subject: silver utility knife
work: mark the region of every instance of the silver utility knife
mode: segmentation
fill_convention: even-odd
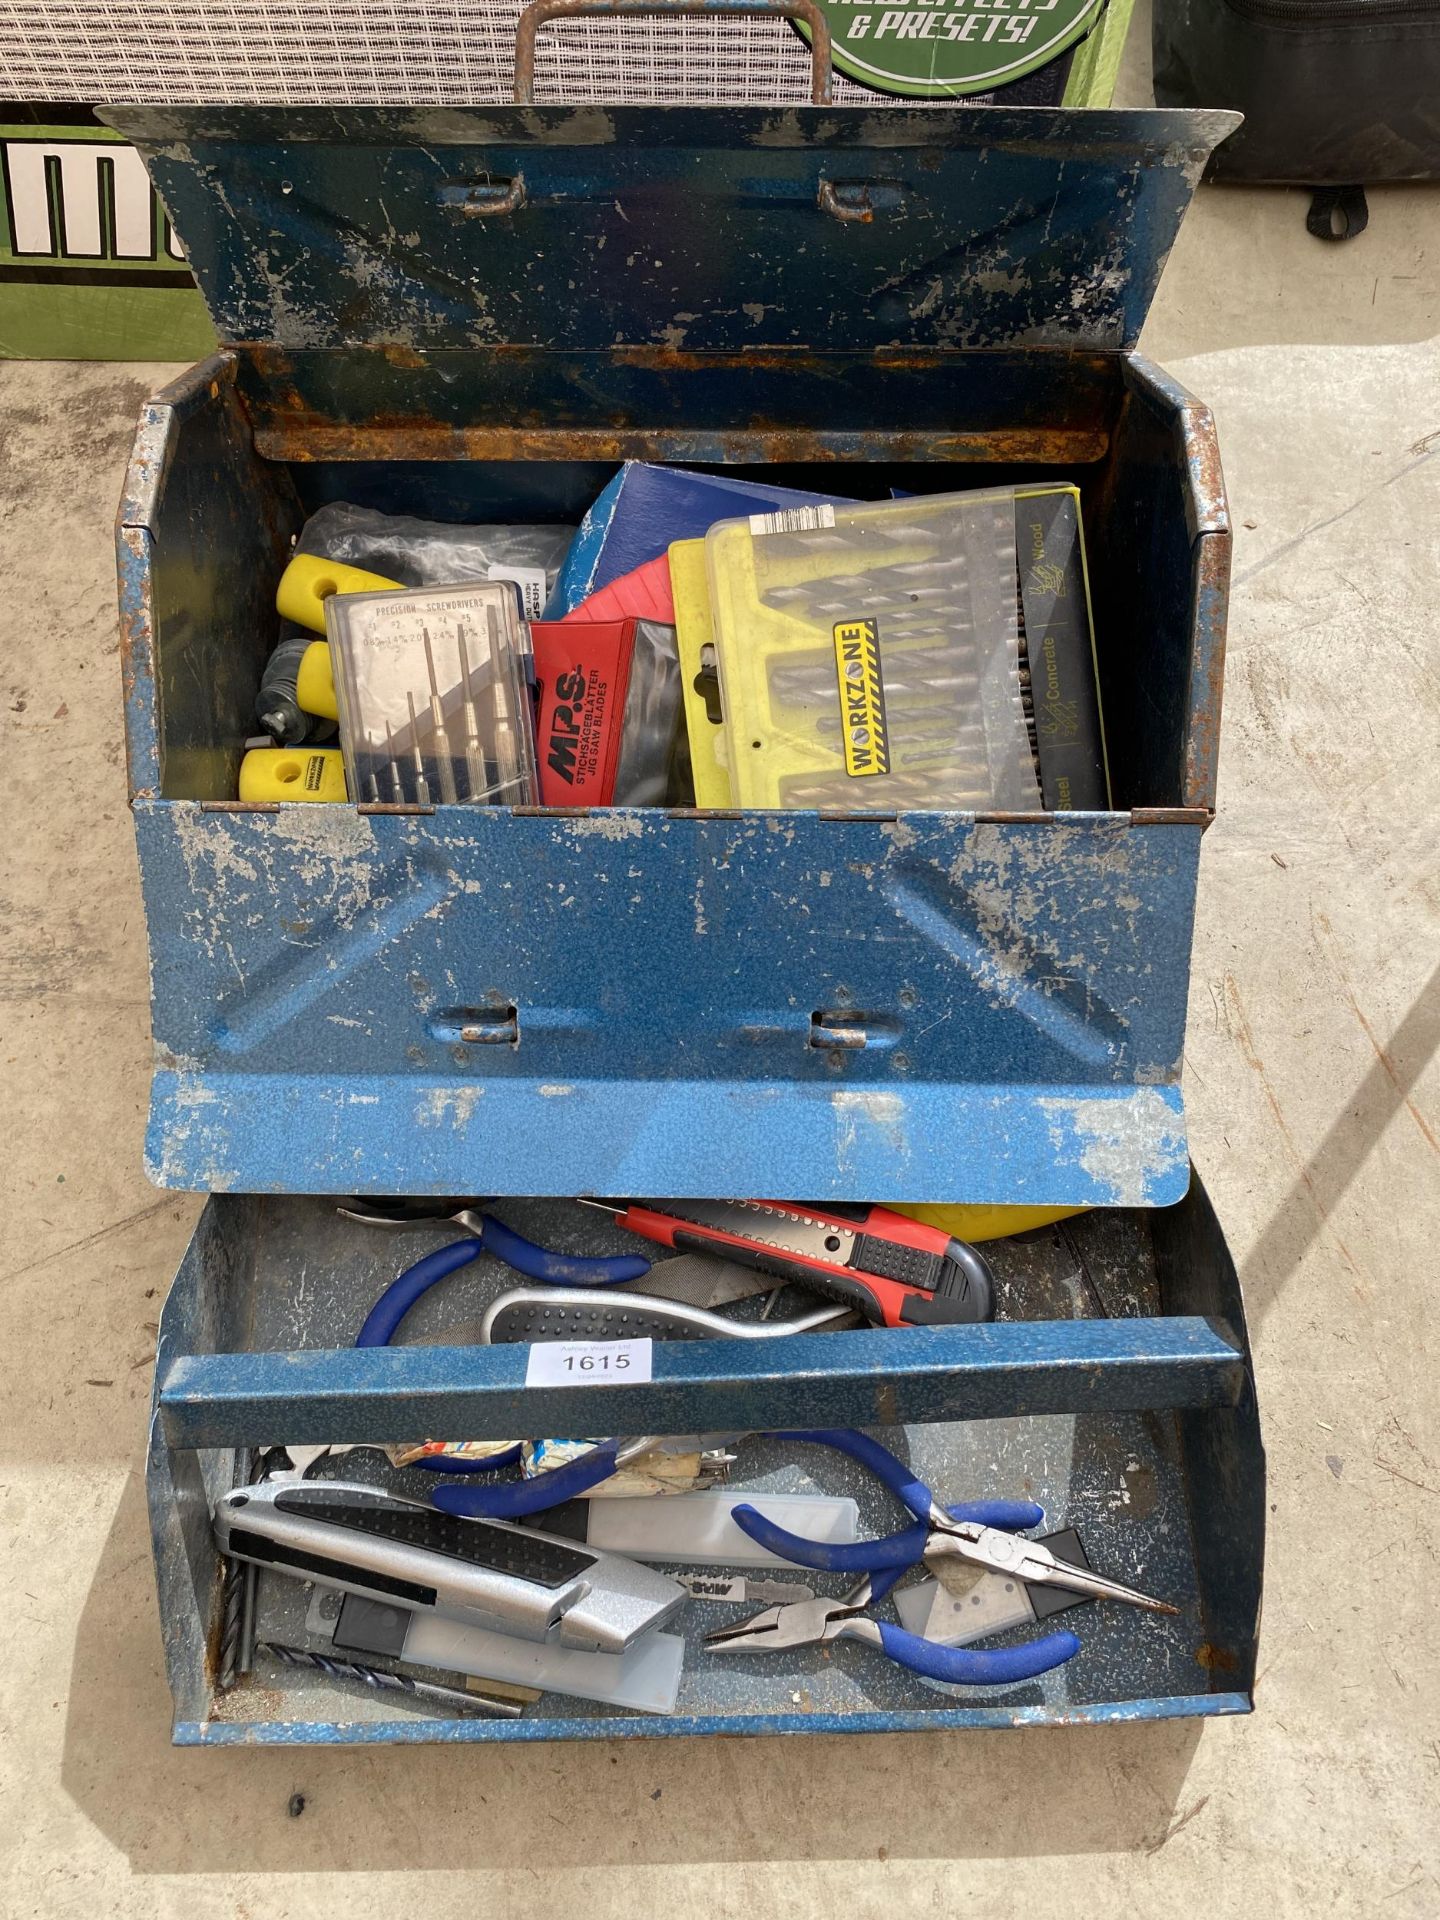
[[[221,1552],[303,1580],[422,1611],[432,1609],[511,1636],[573,1649],[619,1654],[640,1634],[674,1619],[686,1603],[686,1591],[676,1580],[620,1555],[588,1549],[569,1540],[502,1522],[455,1517],[362,1483],[277,1481],[238,1488],[217,1500],[212,1518]]]

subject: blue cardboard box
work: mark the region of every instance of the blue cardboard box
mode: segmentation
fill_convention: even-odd
[[[628,460],[586,511],[546,609],[545,619],[558,620],[595,592],[666,551],[673,541],[702,536],[718,521],[759,512],[812,505],[844,503],[848,497],[814,493]]]

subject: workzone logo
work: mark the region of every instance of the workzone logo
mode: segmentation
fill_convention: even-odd
[[[879,623],[870,619],[835,623],[833,633],[840,706],[841,734],[847,774],[854,778],[878,775],[890,772],[890,756],[880,655]]]
[[[833,36],[835,66],[850,77],[892,93],[915,96],[954,95],[987,90],[1019,78],[1060,55],[1091,29],[1103,8],[1103,0],[900,0],[900,4],[878,5],[869,0],[820,0]]]

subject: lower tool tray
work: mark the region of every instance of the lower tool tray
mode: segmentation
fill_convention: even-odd
[[[1000,1284],[996,1327],[819,1333],[771,1342],[684,1342],[685,1367],[666,1385],[657,1348],[659,1403],[689,1417],[653,1422],[637,1389],[570,1389],[562,1402],[523,1390],[524,1349],[461,1349],[442,1344],[448,1329],[464,1329],[514,1276],[486,1256],[426,1296],[400,1332],[410,1351],[345,1352],[371,1303],[396,1271],[438,1244],[435,1227],[382,1231],[341,1220],[329,1201],[215,1196],[207,1206],[162,1318],[149,1481],[161,1612],[180,1744],[406,1742],[1062,1723],[1246,1711],[1251,1703],[1263,1549],[1264,1467],[1238,1288],[1215,1218],[1197,1182],[1185,1202],[1162,1213],[1096,1213],[986,1248]],[[1045,1531],[1076,1527],[1097,1571],[1171,1601],[1180,1613],[1168,1619],[1107,1602],[1067,1614],[1083,1645],[1075,1660],[1040,1679],[1002,1688],[954,1688],[916,1677],[854,1641],[778,1654],[705,1652],[703,1635],[747,1616],[742,1604],[692,1600],[684,1612],[685,1667],[675,1714],[663,1717],[546,1693],[513,1721],[481,1720],[257,1657],[253,1674],[222,1693],[216,1683],[223,1569],[208,1528],[208,1501],[238,1481],[252,1447],[284,1441],[770,1428],[848,1422],[868,1426],[947,1501],[995,1496],[1035,1499],[1046,1511]],[[862,1538],[901,1523],[891,1496],[842,1455],[756,1433],[739,1443],[730,1487],[853,1495]],[[300,1582],[266,1571],[257,1584],[256,1637],[327,1652],[325,1601]],[[556,1201],[508,1201],[498,1209],[513,1226],[551,1245],[604,1253],[628,1245],[602,1217]],[[444,1395],[420,1401],[466,1418],[395,1428],[396,1387],[380,1376],[418,1361],[446,1369]],[[433,1476],[394,1472],[368,1448],[318,1468],[424,1499]],[[987,1416],[880,1422],[876,1413],[917,1398],[926,1406]],[[819,1593],[843,1593],[852,1577],[803,1574]],[[270,1382],[276,1365],[295,1376],[288,1400]],[[1205,1332],[1230,1356],[1206,1355]],[[538,1418],[515,1424],[521,1403]]]

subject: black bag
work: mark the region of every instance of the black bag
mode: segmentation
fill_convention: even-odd
[[[1154,87],[1158,105],[1238,108],[1246,115],[1245,124],[1218,148],[1210,169],[1215,178],[1305,185],[1317,188],[1307,225],[1321,239],[1345,239],[1362,230],[1368,217],[1363,185],[1386,181],[1440,179],[1440,0],[1155,0],[1153,20]]]

